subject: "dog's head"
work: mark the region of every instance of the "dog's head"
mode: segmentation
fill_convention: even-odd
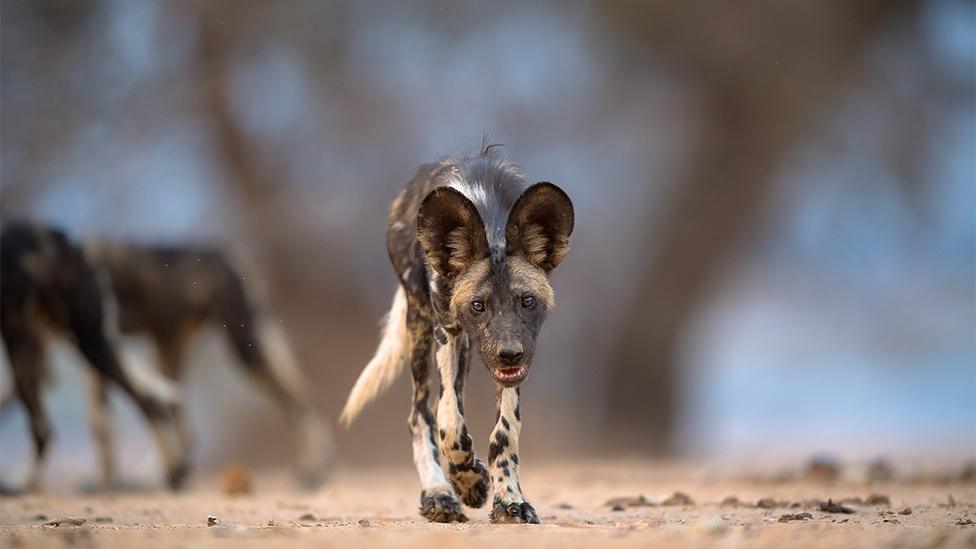
[[[517,386],[526,378],[534,355],[538,333],[554,301],[549,276],[567,254],[574,223],[574,211],[569,197],[558,187],[550,183],[538,183],[525,190],[512,207],[505,225],[505,250],[490,250],[485,226],[474,204],[460,192],[450,187],[438,187],[426,197],[418,210],[418,238],[424,250],[428,264],[438,277],[444,277],[450,290],[449,314],[465,331],[481,354],[483,361],[496,382],[507,387]]]

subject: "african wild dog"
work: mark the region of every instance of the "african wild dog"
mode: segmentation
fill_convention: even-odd
[[[448,158],[423,166],[393,203],[387,230],[387,248],[399,282],[379,348],[358,379],[343,410],[342,420],[348,425],[364,406],[390,384],[400,369],[409,362],[413,377],[413,404],[408,421],[413,438],[413,455],[422,485],[420,513],[436,522],[467,521],[457,497],[471,508],[484,505],[490,484],[494,495],[491,521],[539,523],[534,507],[524,500],[518,478],[519,465],[518,444],[521,425],[519,385],[528,375],[541,325],[554,303],[548,277],[565,257],[574,223],[573,205],[567,195],[551,182],[527,185],[518,167],[485,145],[478,154]],[[487,465],[475,455],[463,415],[463,386],[470,362],[470,347],[476,347],[496,385],[497,420],[490,441]],[[430,403],[431,379],[429,368],[433,354],[439,371],[441,392],[437,407],[436,427]]]
[[[113,382],[132,398],[151,425],[162,452],[170,487],[179,488],[187,474],[186,455],[173,420],[180,406],[176,389],[163,378],[148,371],[139,371],[120,359],[117,347],[117,328],[116,307],[104,275],[90,260],[81,248],[69,241],[65,234],[55,229],[34,224],[16,223],[5,226],[0,235],[0,330],[7,351],[16,394],[26,408],[34,444],[34,461],[27,483],[27,489],[37,491],[51,430],[41,394],[42,386],[46,378],[45,343],[48,336],[62,336],[80,351],[99,378]]]
[[[297,366],[278,322],[269,317],[255,284],[221,252],[215,249],[94,242],[85,247],[95,262],[106,269],[119,307],[119,325],[122,333],[147,335],[154,342],[161,371],[174,382],[182,381],[187,347],[205,325],[210,324],[224,332],[240,367],[273,398],[284,411],[297,438],[300,480],[309,488],[319,487],[326,479],[333,456],[331,435],[312,404],[308,383]],[[109,424],[105,383],[94,383],[92,391],[92,419],[94,433],[101,449],[103,474],[107,483],[114,480],[111,433]],[[191,430],[182,416],[177,416],[177,425],[184,444],[192,448]]]

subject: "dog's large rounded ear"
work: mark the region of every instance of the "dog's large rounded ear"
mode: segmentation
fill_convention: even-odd
[[[425,253],[427,261],[438,274],[447,277],[453,277],[462,272],[474,262],[488,257],[488,244],[484,224],[474,204],[460,192],[450,187],[438,187],[428,194],[419,207],[417,223],[418,229],[418,238]]]
[[[526,189],[513,206],[508,218],[506,228],[506,250],[509,255],[519,255],[548,274],[559,265],[569,250],[569,238],[574,228],[574,210],[571,200],[565,192],[552,183],[539,182]]]

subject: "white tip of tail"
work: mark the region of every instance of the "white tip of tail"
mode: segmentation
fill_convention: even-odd
[[[139,394],[153,399],[164,404],[171,405],[179,403],[180,393],[178,387],[150,365],[150,363],[139,354],[123,347],[119,346],[118,351],[120,361],[126,375],[135,389]]]
[[[359,376],[348,398],[340,417],[340,423],[348,427],[365,406],[391,385],[406,362],[406,346],[407,336],[406,329],[407,302],[404,288],[399,285],[390,310],[386,318],[381,340],[375,354]]]

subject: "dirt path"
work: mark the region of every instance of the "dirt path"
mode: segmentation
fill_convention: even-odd
[[[56,494],[0,499],[0,544],[4,549],[22,547],[352,547],[380,546],[427,547],[462,544],[466,547],[638,547],[752,546],[759,547],[975,547],[976,539],[976,484],[958,479],[937,481],[905,480],[869,484],[851,479],[828,483],[799,480],[746,479],[697,467],[628,462],[588,462],[526,468],[522,484],[543,521],[541,526],[494,526],[487,522],[487,509],[471,510],[469,523],[449,525],[425,523],[416,513],[419,488],[410,468],[340,471],[331,486],[313,495],[292,489],[286,479],[269,476],[258,477],[253,495],[236,497],[223,496],[216,482],[201,481],[188,492],[176,495],[159,492],[109,495]],[[821,502],[831,498],[854,512],[834,513],[821,510]],[[84,524],[53,526],[44,523],[67,517],[85,518]],[[669,501],[676,491],[689,496],[690,504],[680,496]],[[800,515],[784,523],[783,515]],[[210,516],[217,518],[214,526],[207,525]]]

